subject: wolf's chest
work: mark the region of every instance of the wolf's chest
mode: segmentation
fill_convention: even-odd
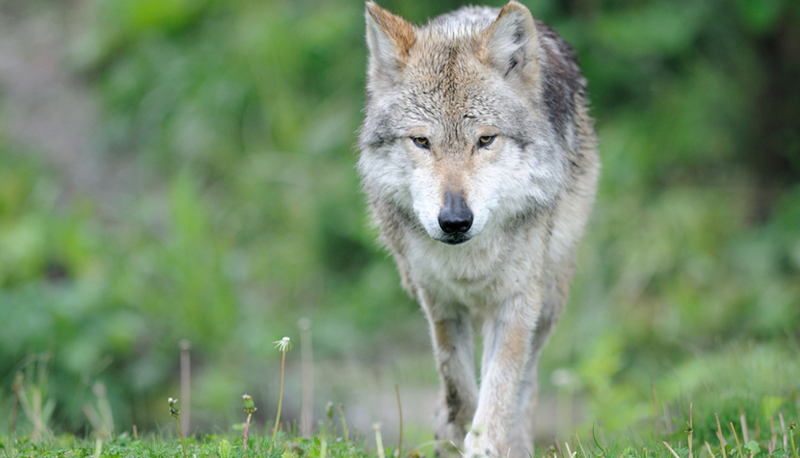
[[[453,301],[472,307],[479,307],[500,301],[512,293],[509,283],[509,269],[515,270],[506,250],[499,241],[490,241],[474,240],[462,245],[452,246],[429,239],[412,242],[405,253],[413,281],[444,301]]]

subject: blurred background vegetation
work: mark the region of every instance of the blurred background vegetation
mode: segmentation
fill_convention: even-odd
[[[421,436],[432,436],[428,415],[437,384],[424,317],[401,290],[393,263],[375,242],[355,170],[355,140],[364,101],[365,58],[362,1],[347,0],[0,0],[0,428],[8,424],[16,373],[24,372],[26,387],[41,391],[52,429],[84,433],[88,422],[82,407],[93,400],[92,385],[105,383],[118,429],[151,428],[168,421],[164,399],[178,394],[179,339],[189,339],[193,346],[193,425],[208,432],[241,420],[241,394],[252,394],[268,419],[276,400],[279,355],[270,344],[286,334],[296,340],[298,318],[312,319],[318,419],[327,400],[341,401],[365,425],[395,417],[394,385],[399,383],[406,413],[420,411]],[[534,14],[552,25],[575,46],[589,82],[604,169],[595,213],[579,255],[579,268],[568,310],[545,353],[541,375],[545,429],[557,418],[563,435],[576,423],[624,428],[652,414],[653,390],[666,401],[694,391],[706,378],[739,380],[761,388],[785,379],[776,390],[753,395],[766,416],[781,407],[799,410],[800,302],[800,3],[789,0],[524,0]],[[381,5],[418,23],[462,5],[457,1],[385,0]],[[300,369],[289,354],[288,419],[297,419]]]

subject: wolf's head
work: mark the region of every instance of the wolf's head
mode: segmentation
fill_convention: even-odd
[[[360,133],[359,171],[373,203],[391,207],[414,227],[421,227],[434,239],[453,245],[468,241],[490,226],[503,228],[529,218],[540,209],[553,204],[564,185],[565,164],[542,98],[542,58],[536,24],[527,8],[513,1],[500,10],[488,8],[467,8],[435,19],[425,26],[417,27],[369,2],[366,7],[367,37],[369,52],[366,117]]]

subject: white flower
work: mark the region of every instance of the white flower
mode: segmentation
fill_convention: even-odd
[[[280,350],[279,351],[285,352],[291,349],[290,337],[283,337],[281,340],[273,342],[275,344],[275,348]]]

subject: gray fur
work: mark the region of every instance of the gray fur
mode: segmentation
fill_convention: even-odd
[[[586,86],[572,48],[549,27],[533,19],[525,7],[512,1],[502,9],[470,6],[434,19],[418,28],[368,2],[367,33],[370,55],[366,115],[360,133],[361,154],[358,167],[382,241],[395,257],[404,287],[420,302],[430,322],[435,356],[442,380],[441,408],[435,431],[442,444],[456,443],[467,457],[489,455],[523,457],[531,450],[533,435],[532,415],[536,394],[536,367],[542,350],[565,305],[572,276],[574,251],[589,215],[600,170],[595,137],[586,97]],[[447,193],[462,195],[474,216],[472,226],[456,240],[436,223]],[[473,318],[480,320],[484,341],[480,390],[474,376]],[[414,138],[425,138],[426,148],[418,147]],[[479,138],[493,138],[488,146],[480,146]]]

